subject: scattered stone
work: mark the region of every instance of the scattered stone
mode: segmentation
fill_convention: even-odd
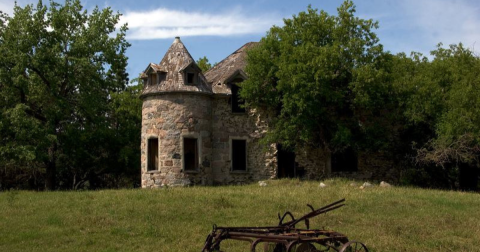
[[[391,184],[388,183],[384,181],[381,181],[380,186],[381,187],[386,187],[384,188],[392,187]]]
[[[262,187],[267,186],[267,183],[264,181],[260,181],[258,182],[260,187],[261,185]]]
[[[372,184],[368,182],[364,182],[366,183],[363,183],[363,185],[359,187],[359,188],[363,190],[364,189],[368,187],[371,187],[372,185]]]
[[[320,189],[321,188],[323,188],[327,186],[327,185],[322,182],[319,184]]]
[[[370,187],[373,185],[371,183],[367,182],[366,182],[362,185],[365,189],[366,187]]]

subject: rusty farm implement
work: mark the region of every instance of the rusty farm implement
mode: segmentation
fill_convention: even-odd
[[[227,240],[236,240],[250,242],[250,252],[318,252],[322,251],[351,252],[368,252],[367,248],[363,243],[349,240],[347,236],[341,233],[335,231],[320,229],[310,229],[310,224],[309,219],[344,206],[345,198],[315,210],[311,205],[307,205],[312,211],[297,219],[296,220],[291,212],[287,212],[282,216],[278,215],[279,221],[278,226],[255,227],[217,227],[215,224],[212,231],[207,237],[202,252],[221,252],[221,242]],[[306,229],[300,229],[295,227],[298,223],[305,222]],[[292,219],[289,221],[284,221],[287,216]]]

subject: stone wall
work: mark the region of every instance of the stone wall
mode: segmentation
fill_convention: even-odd
[[[155,187],[184,185],[241,184],[262,180],[277,178],[277,155],[275,144],[268,147],[261,144],[260,140],[268,130],[268,121],[272,118],[272,114],[247,109],[247,113],[232,113],[229,95],[209,95],[198,93],[176,92],[144,97],[142,115],[141,156],[142,187],[147,188]],[[331,173],[329,152],[320,149],[304,148],[296,151],[295,163],[298,177],[305,179],[316,180],[331,176],[338,176],[364,180],[386,180],[392,182],[397,182],[399,175],[399,168],[380,153],[359,153],[358,158],[358,172]],[[183,166],[183,137],[197,138],[198,143],[199,157],[199,169],[194,171],[184,171]],[[244,139],[247,143],[247,171],[232,171],[231,164],[231,139]],[[159,150],[158,170],[147,171],[147,143],[149,138],[158,138]]]
[[[212,151],[211,132],[211,96],[195,93],[166,93],[153,96],[144,97],[142,112],[141,157],[142,187],[160,187],[166,185],[174,186],[178,185],[199,184],[211,184],[211,155]],[[184,171],[182,155],[183,153],[183,137],[192,137],[197,139],[199,152],[199,169],[195,171]],[[159,146],[159,170],[147,171],[147,142],[149,138],[158,138]]]
[[[324,178],[329,175],[330,157],[329,153],[320,149],[314,149],[306,147],[296,151],[296,156],[295,157],[297,173],[301,179],[302,178],[312,180],[316,180]]]
[[[232,113],[230,100],[230,96],[223,95],[221,96],[214,96],[212,103],[212,138],[213,146],[212,161],[213,179],[215,184],[239,184],[272,178],[274,177],[276,165],[270,161],[275,154],[271,151],[266,151],[264,146],[259,143],[260,138],[266,133],[267,127],[268,113],[261,114],[251,110],[246,113]],[[232,171],[231,166],[231,139],[243,139],[247,141],[247,171]]]
[[[358,154],[358,171],[354,172],[335,172],[333,173],[329,172],[330,176],[347,178],[365,181],[387,181],[390,183],[395,183],[399,182],[400,177],[400,173],[402,169],[399,164],[396,164],[393,160],[386,157],[384,153],[380,152],[363,152]]]

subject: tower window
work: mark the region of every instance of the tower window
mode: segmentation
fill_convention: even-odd
[[[158,81],[159,84],[164,81],[166,80],[166,74],[168,73],[164,72],[160,72],[158,75],[159,80]]]
[[[152,139],[148,139],[148,152],[147,170],[150,171],[154,170],[158,170],[158,139],[156,138],[150,138]]]
[[[152,85],[156,85],[157,83],[157,75],[158,74],[154,73],[150,75],[151,80],[150,84]]]
[[[195,73],[187,73],[187,84],[194,84],[195,82]]]
[[[184,138],[183,141],[183,145],[184,153],[183,151],[184,161],[184,170],[187,171],[197,170],[198,168],[198,150],[197,139],[193,138]]]
[[[231,152],[232,161],[231,159],[232,165],[232,171],[246,171],[246,157],[247,159],[246,152],[247,154],[246,147],[246,140],[242,140],[232,139],[231,143],[232,150],[231,148],[232,154]]]

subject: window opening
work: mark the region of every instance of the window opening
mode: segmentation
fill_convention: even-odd
[[[347,149],[341,152],[337,152],[332,154],[331,157],[331,171],[334,172],[353,172],[358,171],[358,159],[356,154],[352,147]]]
[[[159,76],[159,80],[158,83],[160,83],[166,80],[166,72],[160,72],[158,76]]]
[[[198,168],[198,152],[197,139],[193,138],[184,138],[183,146],[184,150],[184,170],[197,170]]]
[[[246,140],[233,140],[232,138],[232,170],[235,171],[246,171]]]
[[[151,83],[150,81],[151,85],[156,85],[157,83],[156,73],[152,73],[154,74],[151,74]]]
[[[187,83],[190,84],[194,84],[195,74],[196,73],[187,73]]]
[[[152,139],[148,139],[148,159],[147,170],[149,171],[154,170],[158,170],[158,139],[156,138],[150,138]]]
[[[232,112],[237,113],[245,113],[246,111],[244,105],[245,105],[245,101],[240,97],[239,93],[241,89],[240,87],[234,84],[231,85],[232,99]]]

